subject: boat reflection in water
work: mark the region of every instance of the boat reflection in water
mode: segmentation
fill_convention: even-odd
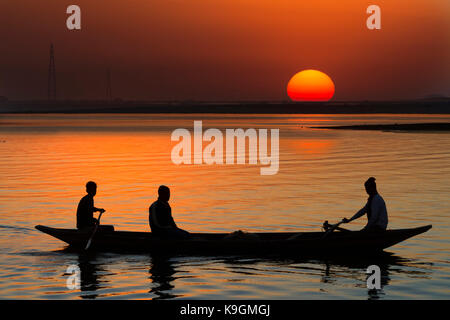
[[[329,288],[333,291],[339,291],[344,281],[348,287],[367,289],[367,299],[375,299],[384,298],[386,287],[390,284],[392,276],[396,277],[400,274],[416,278],[429,278],[431,274],[431,264],[424,264],[418,261],[402,258],[386,252],[378,256],[367,258],[356,257],[352,258],[315,259],[307,258],[302,259],[283,256],[259,257],[244,256],[226,257],[192,257],[186,258],[163,256],[156,256],[151,258],[149,273],[152,287],[149,293],[157,296],[152,299],[168,299],[187,296],[176,293],[190,291],[204,291],[202,298],[223,298],[227,299],[251,297],[259,298],[256,287],[272,286],[265,280],[267,276],[260,277],[268,272],[273,274],[270,278],[290,280],[294,276],[298,285],[298,296],[294,293],[289,299],[300,299],[304,296],[302,291],[303,279],[310,281],[311,276],[315,278],[314,283],[319,277],[322,287]],[[371,265],[377,265],[381,272],[381,289],[368,289],[367,278],[371,275],[366,273],[367,267]],[[228,289],[223,290],[222,294],[217,297],[215,293],[217,283],[241,283],[240,296],[231,296],[227,294]],[[223,275],[221,279],[216,278],[218,274]],[[214,273],[214,279],[207,273]],[[325,292],[330,289],[319,289]],[[199,269],[191,269],[194,265]],[[187,285],[192,288],[183,288]]]
[[[104,287],[103,283],[108,282],[103,274],[105,270],[103,262],[97,260],[95,255],[83,253],[78,253],[78,266],[80,270],[80,292],[81,290],[80,298],[85,299],[96,299],[99,295],[98,291]]]
[[[384,287],[388,285],[391,281],[390,274],[390,268],[393,266],[400,266],[408,264],[409,260],[400,258],[387,253],[386,253],[371,259],[352,259],[344,261],[344,260],[324,260],[325,268],[321,280],[324,283],[332,283],[336,282],[343,267],[354,270],[361,270],[355,276],[359,281],[356,286],[364,287],[364,286],[368,287],[367,281],[372,272],[368,274],[364,277],[362,271],[367,270],[368,266],[376,265],[380,270],[380,289],[367,289],[368,299],[379,299],[384,293]]]
[[[403,258],[388,252],[383,252],[378,255],[373,257],[360,257],[349,259],[342,259],[324,260],[325,268],[321,280],[324,283],[334,283],[341,277],[346,277],[345,273],[354,274],[352,278],[358,280],[357,287],[367,287],[367,299],[373,300],[382,298],[385,294],[385,288],[391,283],[391,275],[396,277],[400,274],[406,274],[407,277],[422,278],[430,278],[432,263],[422,263],[417,260]],[[374,265],[380,268],[380,289],[372,288],[371,290],[368,286],[368,281],[373,272],[367,273],[367,268]],[[413,269],[413,271],[408,271],[408,269]]]
[[[367,256],[316,257],[279,254],[263,255],[205,256],[98,253],[75,253],[67,247],[59,257],[65,260],[70,259],[80,268],[80,289],[73,293],[81,299],[172,299],[176,298],[215,299],[263,299],[275,291],[279,291],[274,299],[395,299],[396,288],[421,279],[430,279],[435,266],[431,263],[415,259],[404,258],[388,252]],[[380,268],[380,289],[368,289],[367,280],[372,273],[367,274],[367,268],[373,264]],[[420,293],[420,288],[410,287],[411,294]]]
[[[150,276],[149,277],[153,285],[149,292],[150,293],[156,295],[155,300],[160,299],[168,299],[175,298],[178,296],[169,292],[174,288],[173,282],[178,278],[174,277],[176,271],[172,263],[169,256],[153,256],[151,258],[149,272]]]

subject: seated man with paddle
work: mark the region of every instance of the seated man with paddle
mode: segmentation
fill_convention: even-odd
[[[152,233],[157,236],[166,238],[185,239],[189,237],[189,232],[188,232],[177,227],[172,216],[171,208],[168,202],[170,198],[170,190],[167,186],[161,185],[158,190],[158,199],[150,206],[149,211],[149,222]]]
[[[77,229],[81,229],[94,227],[97,224],[98,220],[93,217],[93,212],[100,212],[101,214],[106,211],[101,208],[96,208],[94,205],[94,197],[97,191],[97,186],[95,182],[89,181],[86,185],[86,190],[87,194],[81,199],[78,205],[77,212]]]
[[[378,232],[386,230],[388,223],[388,217],[387,212],[386,205],[382,197],[378,194],[374,177],[371,177],[364,183],[366,191],[369,196],[368,200],[365,206],[356,213],[353,217],[349,219],[345,218],[341,221],[344,223],[348,223],[366,214],[368,219],[367,225],[361,230],[363,231]]]

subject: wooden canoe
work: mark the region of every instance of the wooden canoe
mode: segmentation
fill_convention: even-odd
[[[222,233],[192,233],[189,240],[162,239],[149,232],[114,231],[112,226],[102,226],[94,237],[90,250],[95,251],[162,253],[213,255],[228,254],[311,254],[316,255],[331,254],[350,255],[380,251],[412,237],[428,231],[432,226],[428,225],[416,228],[389,230],[379,233],[373,233],[362,231],[336,232],[328,234],[324,237],[324,232],[310,232],[296,233],[290,232],[268,233],[254,233],[241,237],[230,237],[230,234]],[[73,249],[84,250],[91,233],[90,231],[79,231],[75,229],[63,229],[37,225],[36,229],[65,242]]]

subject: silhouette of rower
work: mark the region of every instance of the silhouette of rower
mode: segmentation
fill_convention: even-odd
[[[149,222],[152,233],[158,236],[167,238],[171,238],[184,239],[190,236],[188,232],[177,227],[172,216],[171,208],[168,202],[170,198],[170,190],[167,186],[161,185],[158,190],[158,199],[150,206],[149,211]]]
[[[77,228],[81,229],[94,226],[97,222],[97,218],[96,220],[93,216],[93,212],[98,212],[102,213],[106,211],[101,208],[96,208],[94,205],[94,196],[96,195],[97,187],[96,183],[92,181],[88,181],[86,185],[86,190],[87,194],[81,199],[78,205],[77,212]]]
[[[364,184],[366,191],[369,196],[368,200],[365,206],[361,209],[350,219],[344,218],[343,221],[344,223],[348,223],[362,216],[366,213],[368,220],[367,225],[361,230],[366,231],[373,231],[377,232],[386,230],[388,223],[388,216],[387,212],[386,205],[382,197],[378,194],[376,185],[374,177],[370,177]]]

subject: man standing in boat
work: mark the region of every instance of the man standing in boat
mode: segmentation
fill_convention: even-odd
[[[365,206],[356,213],[353,217],[349,219],[345,218],[343,220],[344,223],[348,223],[362,216],[367,213],[368,223],[363,229],[363,231],[372,231],[377,232],[386,230],[388,223],[388,217],[387,212],[386,205],[382,197],[378,194],[374,177],[370,177],[364,184],[366,191],[369,196],[368,200]]]
[[[86,185],[86,190],[87,194],[81,199],[78,205],[77,212],[77,228],[81,229],[89,227],[93,227],[97,222],[97,218],[96,220],[93,216],[93,212],[98,212],[102,213],[106,211],[101,208],[96,208],[94,205],[94,196],[96,195],[97,187],[96,183],[92,181],[88,181]]]
[[[172,216],[171,208],[168,202],[170,198],[170,190],[167,186],[161,185],[158,190],[158,199],[150,206],[149,211],[149,222],[152,233],[158,236],[169,238],[173,238],[184,239],[190,236],[188,232],[177,227]]]

